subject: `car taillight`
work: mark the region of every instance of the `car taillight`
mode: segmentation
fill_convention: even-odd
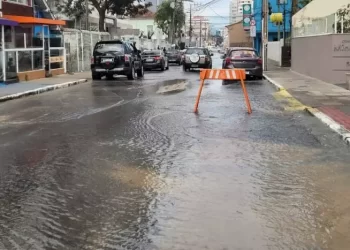
[[[231,63],[231,58],[227,58],[226,57],[225,62],[226,65]]]
[[[124,58],[125,62],[129,62],[130,60],[129,56],[127,55],[125,55]]]
[[[91,64],[94,64],[94,57],[91,57]]]
[[[260,57],[257,61],[257,63],[261,65],[262,63],[262,59]]]
[[[161,57],[157,56],[153,58],[156,60],[160,60],[160,58]]]
[[[207,55],[205,58],[205,61],[209,61],[209,57]]]

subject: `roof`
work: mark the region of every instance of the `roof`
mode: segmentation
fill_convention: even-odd
[[[244,22],[241,20],[242,21],[238,21],[234,23],[224,26],[227,27],[237,24]]]
[[[147,11],[147,12],[141,15],[138,15],[133,18],[145,18],[149,19],[147,18],[151,19],[152,17],[152,20],[155,16],[155,13],[151,11]]]
[[[66,21],[60,20],[49,19],[43,18],[38,18],[26,16],[5,15],[4,15],[4,18],[20,23],[25,24],[37,24],[56,25],[66,25]]]

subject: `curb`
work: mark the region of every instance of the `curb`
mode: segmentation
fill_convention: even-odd
[[[31,90],[27,91],[0,97],[0,102],[3,102],[15,99],[18,99],[22,97],[39,94],[42,93],[54,90],[68,87],[76,85],[87,82],[87,79],[79,79],[79,80],[68,82],[57,84],[51,85],[44,87]]]
[[[267,74],[263,74],[263,77],[273,85],[274,85],[275,88],[280,91],[281,90],[285,90],[285,88],[281,85],[271,78],[267,76],[265,75]]]
[[[327,126],[333,131],[340,135],[341,139],[346,142],[349,147],[350,145],[350,132],[341,125],[325,114],[316,108],[308,107],[306,105],[304,110],[321,121],[321,122]],[[286,91],[289,95],[289,92],[281,85],[274,80],[264,74],[264,78],[268,81],[279,91],[283,90]]]
[[[350,131],[349,131],[343,127],[343,126],[336,122],[331,118],[316,108],[314,108],[309,107],[305,109],[308,113],[317,118],[323,123],[328,126],[328,127],[339,135],[340,135],[341,139],[345,141],[349,147],[350,145]]]

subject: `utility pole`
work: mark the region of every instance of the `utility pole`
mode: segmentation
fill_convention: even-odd
[[[86,29],[87,30],[89,30],[89,1],[87,0],[85,0],[86,17],[85,23]]]
[[[277,13],[280,13],[280,6],[281,2],[284,2],[284,0],[277,0],[277,3],[278,9]],[[279,43],[281,38],[280,35],[280,22],[278,22],[278,37],[277,35],[278,39],[278,41]]]
[[[174,43],[175,29],[175,20],[176,4],[176,0],[174,2],[173,14],[172,19],[171,30],[170,35],[171,35],[170,39],[171,45]]]
[[[191,46],[192,36],[192,14],[191,10],[192,12],[191,7],[192,6],[190,3],[190,18],[189,22],[190,20],[189,31],[189,48]]]
[[[284,2],[283,8],[284,6],[283,13],[283,47],[285,47],[286,43],[286,4],[284,0],[283,4]]]
[[[290,17],[290,23],[292,24],[292,16],[297,12],[299,1],[297,0],[292,0],[291,8],[292,8],[291,14]],[[290,35],[292,38],[292,26],[291,24],[290,27]]]
[[[200,36],[199,47],[203,46],[202,45],[202,20],[200,17]]]
[[[263,8],[262,14],[263,12],[262,29],[262,46],[263,66],[263,70],[266,71],[267,71],[267,55],[268,51],[267,51],[268,33],[268,0],[263,0],[263,4],[262,8]]]

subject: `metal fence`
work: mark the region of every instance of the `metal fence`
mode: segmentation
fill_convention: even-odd
[[[64,34],[64,42],[66,50],[66,58],[67,72],[77,72],[86,71],[90,69],[90,63],[94,46],[98,41],[103,40],[111,40],[112,38],[110,34],[106,32],[99,32],[89,31],[70,29],[64,29],[63,36]]]
[[[331,14],[331,15],[323,17],[317,18],[300,18],[296,21],[294,26],[293,27],[293,37],[297,37],[312,36],[326,34],[337,33],[337,30],[335,26],[335,22],[338,25],[343,25],[340,23],[344,20],[338,20],[336,14]]]

